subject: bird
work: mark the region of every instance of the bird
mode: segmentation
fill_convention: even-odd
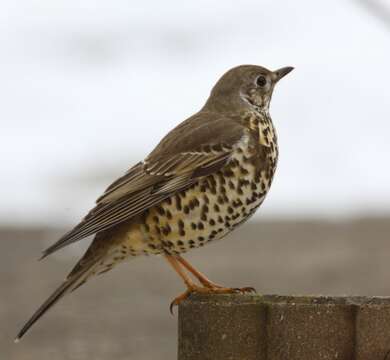
[[[146,158],[133,166],[122,176],[111,184],[97,200],[96,204],[76,226],[43,252],[41,259],[75,242],[94,234],[94,239],[84,254],[63,282],[26,323],[15,338],[16,343],[43,314],[65,295],[75,290],[95,276],[106,272],[122,262],[141,255],[162,255],[185,283],[186,291],[172,300],[170,308],[179,304],[193,293],[228,293],[253,291],[253,287],[235,288],[227,287],[214,283],[181,256],[186,252],[223,238],[251,217],[262,203],[270,188],[277,164],[278,152],[277,134],[269,112],[270,103],[274,88],[278,81],[294,69],[289,66],[273,71],[257,65],[240,65],[229,70],[216,82],[204,106],[196,113],[169,132]]]

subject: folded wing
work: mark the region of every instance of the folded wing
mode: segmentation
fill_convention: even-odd
[[[205,114],[200,113],[189,119],[170,132],[147,158],[130,169],[126,174],[110,185],[102,196],[98,198],[96,205],[77,226],[67,233],[53,245],[44,251],[42,258],[67,245],[91,235],[108,229],[122,222],[143,213],[144,211],[176,193],[181,191],[196,183],[201,178],[217,171],[228,162],[235,148],[244,134],[244,128],[239,124],[228,118],[223,118],[209,113]]]

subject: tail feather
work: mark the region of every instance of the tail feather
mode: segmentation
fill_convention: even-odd
[[[74,290],[86,282],[86,281],[92,273],[95,267],[98,262],[94,261],[90,266],[84,267],[75,273],[72,271],[68,277],[54,292],[39,308],[22,328],[15,338],[15,342],[19,342],[19,341],[23,336],[34,324],[38,320],[54,305],[66,294]]]

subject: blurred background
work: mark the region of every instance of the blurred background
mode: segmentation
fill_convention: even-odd
[[[260,293],[353,295],[390,295],[389,233],[390,229],[389,107],[390,55],[390,3],[384,0],[274,1],[153,1],[48,1],[21,0],[0,2],[0,123],[0,160],[3,174],[0,178],[0,359],[174,359],[176,355],[176,318],[169,315],[168,306],[172,298],[184,289],[180,281],[161,258],[139,259],[121,266],[66,298],[40,321],[19,345],[14,345],[12,339],[24,322],[65,276],[89,242],[85,240],[55,254],[44,262],[37,262],[40,252],[83,216],[108,184],[149,153],[167,131],[202,107],[215,81],[228,69],[239,64],[259,64],[272,69],[290,65],[296,69],[277,86],[271,106],[271,113],[279,134],[280,162],[271,192],[257,215],[223,242],[191,253],[186,257],[217,282],[233,286],[255,286]]]

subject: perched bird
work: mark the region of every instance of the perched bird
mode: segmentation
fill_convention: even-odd
[[[43,258],[68,245],[94,234],[95,238],[86,252],[61,285],[36,312],[17,335],[16,342],[53,305],[64,295],[76,289],[92,277],[109,271],[116,265],[135,256],[154,254],[162,254],[184,282],[188,289],[171,303],[171,309],[193,292],[224,293],[249,291],[253,288],[230,288],[214,284],[186,261],[181,255],[191,249],[201,247],[210,242],[224,237],[250,217],[262,203],[271,185],[278,159],[277,137],[269,112],[270,100],[276,83],[294,68],[288,66],[274,71],[255,65],[242,65],[227,71],[214,86],[206,103],[200,111],[186,120],[168,133],[146,159],[132,167],[121,177],[110,185],[97,200],[96,205],[77,226],[43,252]],[[198,284],[192,280],[186,270],[198,280]]]

